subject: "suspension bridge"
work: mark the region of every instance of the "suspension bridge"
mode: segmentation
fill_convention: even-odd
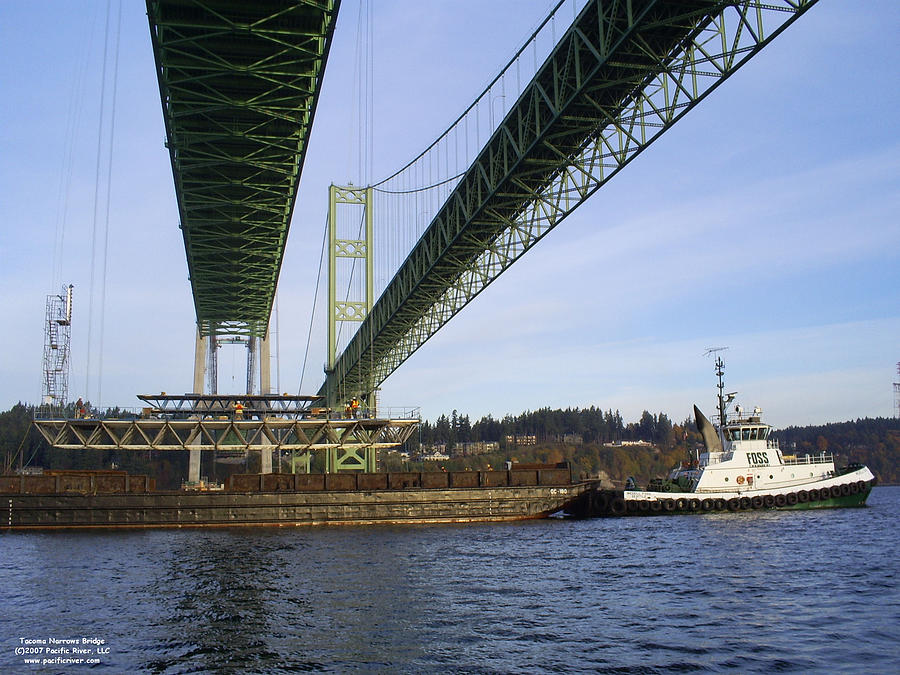
[[[364,186],[331,186],[327,240],[329,340],[325,379],[315,396],[286,397],[271,395],[268,346],[274,298],[340,4],[339,0],[237,2],[233,0],[147,0],[147,14],[197,324],[193,393],[179,398],[147,397],[146,417],[125,423],[89,419],[37,421],[46,440],[59,447],[192,449],[191,476],[198,476],[200,449],[333,450],[327,469],[374,469],[374,449],[401,444],[415,426],[414,414],[384,415],[374,399],[378,386],[456,314],[586,200],[815,4],[808,0],[561,0],[469,107],[418,156],[386,178]],[[219,395],[216,390],[216,344],[231,341],[248,345],[247,394]]]

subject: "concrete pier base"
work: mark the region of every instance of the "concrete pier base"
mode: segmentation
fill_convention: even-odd
[[[200,464],[201,452],[200,448],[190,449],[189,453],[188,482],[197,483],[200,481]]]

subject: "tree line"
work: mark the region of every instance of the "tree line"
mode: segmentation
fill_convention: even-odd
[[[459,443],[486,441],[504,443],[508,436],[534,436],[539,443],[558,441],[568,435],[580,437],[583,442],[604,444],[622,440],[645,441],[656,444],[672,445],[676,442],[675,426],[665,413],[653,414],[645,410],[637,422],[625,423],[619,411],[604,410],[593,407],[583,409],[575,408],[552,410],[548,407],[524,412],[517,416],[507,415],[498,421],[488,414],[472,424],[468,415],[453,410],[449,416],[443,414],[433,423],[425,419],[420,426],[419,441],[424,448],[444,445],[451,450]]]
[[[664,413],[653,414],[645,410],[637,421],[625,423],[619,411],[584,408],[551,409],[547,407],[496,420],[488,415],[471,424],[469,416],[455,410],[449,415],[442,415],[433,423],[426,420],[422,423],[418,440],[414,439],[409,447],[413,452],[442,445],[451,453],[458,444],[474,441],[494,441],[499,443],[500,451],[476,457],[457,458],[441,464],[450,469],[498,467],[511,457],[524,462],[571,461],[580,474],[587,475],[607,474],[614,482],[622,481],[629,476],[648,478],[662,474],[680,461],[690,456],[703,442],[692,418],[676,424]],[[827,452],[833,453],[839,466],[855,461],[867,465],[883,483],[900,484],[900,420],[893,418],[866,418],[853,421],[776,430],[773,435],[785,454],[816,454]],[[651,448],[618,448],[604,447],[619,441],[640,441],[651,443]],[[534,447],[506,440],[518,436],[534,436]]]

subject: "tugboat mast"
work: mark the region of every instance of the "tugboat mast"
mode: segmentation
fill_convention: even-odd
[[[717,397],[717,405],[719,420],[719,429],[723,429],[726,423],[726,407],[727,403],[733,400],[736,393],[730,393],[726,396],[724,393],[724,362],[718,353],[727,349],[727,347],[715,347],[706,349],[706,355],[715,354],[716,356],[715,364],[716,368],[718,394]]]
[[[724,382],[723,378],[724,370],[724,363],[720,356],[717,355],[715,363],[716,367],[716,373],[718,381],[717,385],[718,391],[718,408],[720,428],[724,428],[726,421],[726,415],[724,391]]]

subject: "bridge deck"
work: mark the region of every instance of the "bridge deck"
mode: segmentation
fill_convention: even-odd
[[[206,0],[147,0],[148,15],[181,223],[200,334],[265,336],[313,118],[340,0],[287,3],[280,0]]]

